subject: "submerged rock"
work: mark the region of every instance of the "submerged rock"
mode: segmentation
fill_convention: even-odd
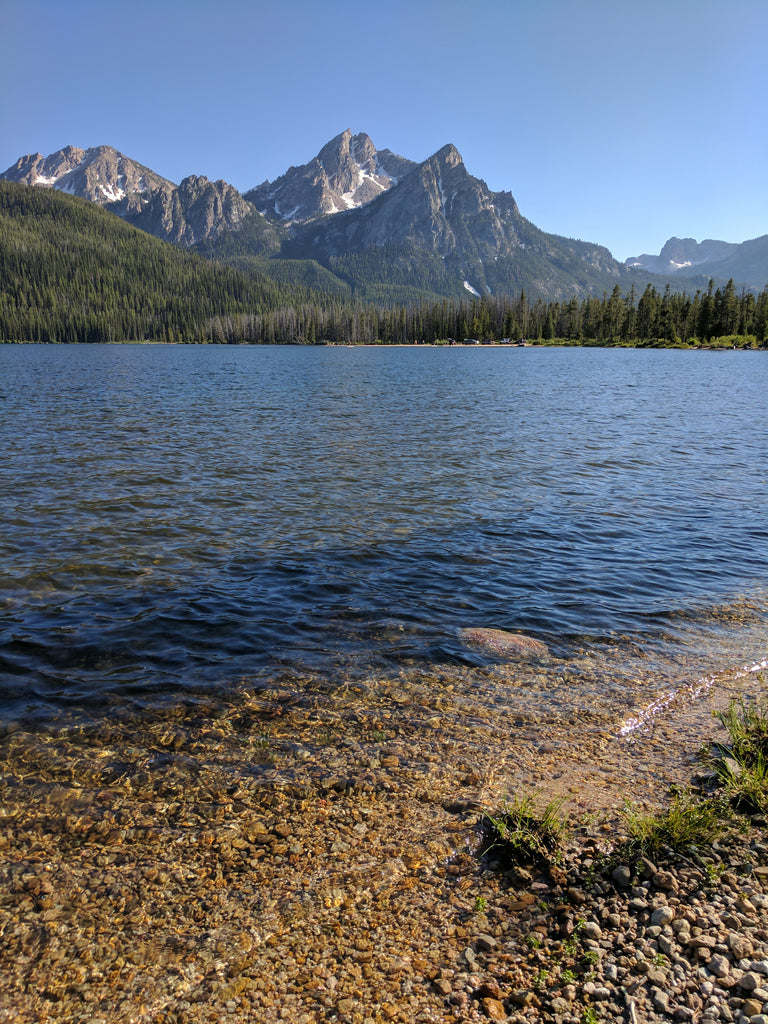
[[[511,633],[504,630],[491,628],[473,627],[459,630],[459,636],[463,641],[490,654],[506,657],[537,657],[546,656],[549,652],[547,646],[543,642],[521,634]]]

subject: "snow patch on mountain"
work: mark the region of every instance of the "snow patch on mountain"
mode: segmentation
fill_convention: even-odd
[[[127,194],[125,190],[121,188],[115,188],[109,184],[105,186],[99,182],[98,187],[105,198],[107,202],[114,202],[123,199]],[[120,177],[124,179],[124,175]]]

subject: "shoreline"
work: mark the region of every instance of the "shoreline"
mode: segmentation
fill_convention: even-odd
[[[460,734],[434,739],[426,722],[361,721],[359,735],[335,735],[330,720],[326,745],[316,752],[294,745],[289,769],[273,753],[308,728],[318,729],[318,707],[290,705],[285,695],[244,696],[225,708],[167,708],[138,728],[128,715],[82,729],[35,733],[13,730],[1,739],[2,779],[0,932],[3,936],[0,1021],[37,1022],[276,1021],[413,1022],[471,1020],[574,1020],[596,1000],[583,977],[565,994],[533,983],[543,969],[539,947],[525,942],[532,929],[540,928],[544,947],[560,940],[562,906],[571,906],[570,921],[601,912],[600,900],[631,898],[631,890],[591,893],[584,887],[584,866],[619,833],[624,800],[646,809],[665,803],[671,784],[686,786],[695,773],[700,745],[718,734],[712,714],[736,695],[763,692],[759,674],[717,681],[695,699],[666,707],[628,741],[607,730],[496,746],[471,752]],[[564,864],[569,877],[491,874],[475,854],[481,812],[498,809],[506,793],[565,799],[564,813],[583,824]],[[762,892],[765,873],[753,873],[737,885]],[[768,928],[768,911],[758,908],[762,929]],[[578,907],[567,893],[580,892]]]
[[[605,344],[587,341],[580,344],[570,340],[557,341],[511,342],[490,341],[474,343],[458,342],[448,343],[415,341],[390,343],[376,342],[339,343],[278,342],[215,342],[211,341],[167,342],[157,339],[87,342],[59,342],[0,339],[0,345],[48,345],[54,347],[92,347],[100,345],[117,346],[131,345],[144,347],[151,346],[167,347],[276,348],[296,347],[305,348],[382,348],[386,349],[405,348],[426,348],[449,349],[456,348],[479,349],[488,348],[521,349],[572,348],[695,351],[730,352],[763,352],[768,350],[768,344],[729,346],[705,344],[656,344],[648,342]]]

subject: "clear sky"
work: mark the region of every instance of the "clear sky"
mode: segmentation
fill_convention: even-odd
[[[459,149],[469,172],[515,197],[522,213],[543,230],[606,245],[618,259],[659,250],[670,235],[737,242],[768,233],[768,0],[372,0],[135,0],[121,4],[90,0],[2,0],[0,58],[0,171],[28,152],[52,153],[70,143],[84,149],[106,143],[177,183],[189,173],[224,179],[243,191],[311,159],[328,140],[346,129],[369,134],[375,144],[415,160],[425,159],[449,141]]]

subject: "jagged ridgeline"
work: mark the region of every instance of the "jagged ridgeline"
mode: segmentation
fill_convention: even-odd
[[[604,246],[543,232],[521,214],[512,193],[491,191],[485,182],[469,173],[457,148],[449,143],[420,163],[383,149],[377,150],[369,136],[345,131],[324,145],[314,158],[242,194],[227,182],[192,174],[176,184],[108,145],[84,150],[70,145],[46,157],[39,153],[24,156],[0,175],[9,182],[52,189],[87,199],[153,236],[250,274],[265,274],[282,287],[302,288],[330,300],[401,304],[513,295],[522,291],[549,302],[609,294],[616,288],[641,292],[649,282],[662,290],[668,283],[673,291],[706,289],[710,278],[719,286],[731,279],[755,292],[768,281],[768,235],[740,244],[671,238],[658,257],[644,255],[619,264]]]

